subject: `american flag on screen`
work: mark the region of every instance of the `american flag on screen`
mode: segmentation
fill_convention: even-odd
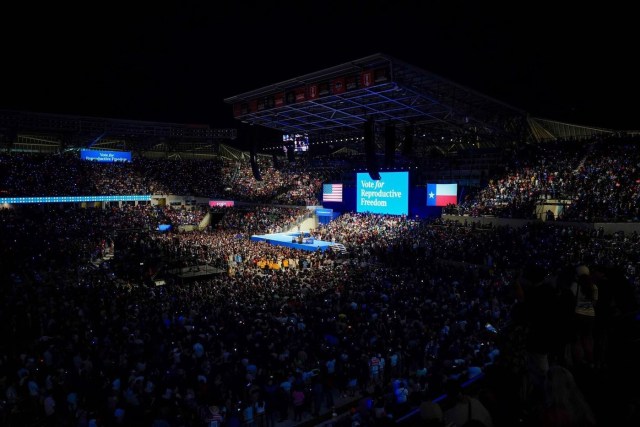
[[[323,191],[322,198],[323,202],[342,202],[342,198],[343,186],[342,184],[323,184]]]

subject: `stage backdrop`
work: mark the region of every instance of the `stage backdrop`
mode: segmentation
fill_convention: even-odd
[[[400,172],[380,172],[380,180],[372,180],[369,173],[360,172],[356,174],[356,211],[382,214],[401,215],[408,215],[409,211],[409,173],[405,171]]]
[[[428,206],[426,184],[413,184],[409,171],[402,171],[398,172],[380,172],[381,180],[372,180],[367,172],[358,172],[354,174],[354,180],[342,182],[342,202],[323,201],[322,207],[332,209],[335,215],[341,212],[347,212],[351,211],[360,212],[387,213],[396,215],[405,214],[413,217],[417,216],[422,218],[433,217],[439,217],[442,213],[442,207],[436,206]]]

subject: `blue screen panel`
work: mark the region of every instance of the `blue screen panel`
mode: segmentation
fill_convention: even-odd
[[[81,155],[81,159],[84,160],[102,162],[131,162],[131,152],[111,151],[98,150],[82,149],[80,153]]]
[[[357,177],[356,212],[365,212],[396,215],[408,215],[409,172],[405,171],[402,172],[380,172],[380,180],[373,180],[368,173],[357,173]]]

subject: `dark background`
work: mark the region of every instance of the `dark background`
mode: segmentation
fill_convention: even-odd
[[[193,3],[166,1],[139,6],[137,2],[89,2],[71,6],[55,3],[1,6],[0,14],[0,108],[17,110],[164,122],[207,124],[213,127],[238,127],[225,98],[376,53],[387,54],[529,112],[533,116],[590,126],[622,130],[639,129],[636,102],[640,95],[636,55],[638,38],[631,10],[582,3],[569,10],[560,10],[557,2],[511,2],[503,6],[482,2],[343,1],[339,2],[270,2],[212,1]]]

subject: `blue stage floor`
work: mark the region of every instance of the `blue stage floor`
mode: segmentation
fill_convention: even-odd
[[[313,243],[306,242],[300,243],[297,242],[297,238],[300,233],[294,232],[292,233],[280,233],[260,235],[255,235],[251,236],[251,241],[265,241],[271,244],[309,251],[325,251],[330,248],[333,244],[332,242],[322,241],[313,239]],[[309,233],[304,233],[306,240],[309,236]]]

